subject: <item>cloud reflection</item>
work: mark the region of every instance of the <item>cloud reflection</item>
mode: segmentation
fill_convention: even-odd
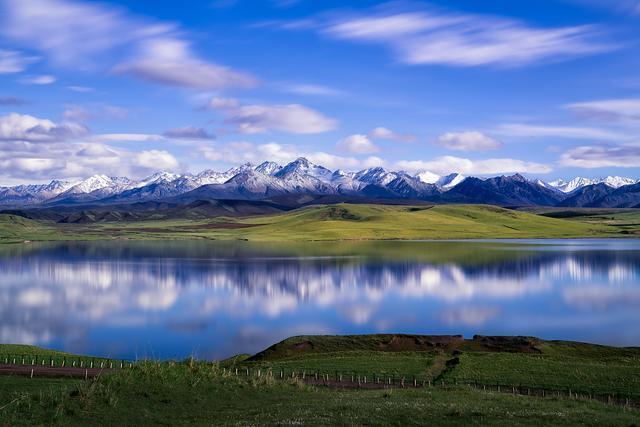
[[[549,309],[563,300],[562,316],[573,310],[609,310],[619,306],[636,310],[640,305],[640,252],[591,251],[525,251],[509,258],[469,265],[461,261],[441,263],[378,258],[306,257],[299,259],[288,257],[180,257],[169,251],[162,256],[143,256],[132,249],[119,248],[117,253],[101,252],[89,244],[84,248],[76,246],[62,250],[56,246],[31,253],[0,258],[0,338],[1,342],[46,343],[75,339],[99,327],[121,330],[160,328],[174,334],[222,334],[215,325],[224,325],[231,336],[268,324],[280,332],[290,330],[292,325],[315,324],[317,330],[359,331],[416,330],[433,333],[453,327],[474,328],[508,323],[515,307],[532,315],[552,316]]]

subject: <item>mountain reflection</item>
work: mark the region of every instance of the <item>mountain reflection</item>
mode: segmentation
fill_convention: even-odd
[[[431,333],[445,332],[450,328],[476,328],[508,321],[515,307],[531,316],[563,317],[624,308],[636,313],[640,305],[640,245],[634,241],[621,248],[546,248],[528,244],[464,243],[398,243],[393,256],[386,255],[394,244],[382,243],[383,251],[370,244],[349,246],[337,252],[328,246],[278,247],[239,243],[234,244],[152,243],[95,243],[49,244],[15,247],[0,255],[0,338],[1,342],[64,343],[83,341],[99,327],[136,331],[158,328],[180,336],[206,334],[211,324],[228,324],[227,332],[265,324],[313,322],[320,327],[341,332],[378,331],[391,327],[399,331],[420,330]]]

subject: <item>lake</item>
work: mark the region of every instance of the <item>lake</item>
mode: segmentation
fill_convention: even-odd
[[[330,334],[393,333],[445,334],[526,335],[625,346],[640,346],[640,240],[545,240],[406,242],[340,242],[293,244],[186,241],[55,242],[0,246],[0,342],[34,344],[76,353],[132,359],[144,357],[181,358],[191,355],[215,359],[239,353],[254,353],[288,336],[302,334]]]

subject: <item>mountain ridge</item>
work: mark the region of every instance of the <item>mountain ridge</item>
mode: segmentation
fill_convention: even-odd
[[[377,199],[400,199],[423,200],[438,203],[478,203],[514,206],[640,207],[640,195],[636,188],[640,180],[613,176],[595,179],[578,177],[568,181],[560,180],[549,182],[528,179],[519,174],[481,178],[454,173],[442,176],[426,171],[411,174],[404,171],[391,171],[379,166],[357,171],[331,170],[301,157],[283,166],[273,161],[266,161],[256,166],[248,163],[220,172],[208,169],[196,174],[178,174],[162,171],[140,180],[102,175],[95,175],[79,182],[54,180],[47,184],[23,185],[11,187],[0,187],[0,207],[67,206],[89,204],[108,205],[160,201],[176,203],[191,203],[201,200],[261,200],[275,197],[304,195]]]

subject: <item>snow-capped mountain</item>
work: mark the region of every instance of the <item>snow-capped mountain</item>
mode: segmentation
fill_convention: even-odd
[[[634,207],[639,180],[620,177],[609,177],[598,179],[579,177],[569,181],[557,180],[549,183],[539,180],[530,180],[520,175],[480,178],[463,176],[457,173],[442,176],[426,171],[413,175],[402,171],[390,171],[379,166],[359,171],[330,170],[301,157],[283,166],[269,160],[257,166],[247,163],[224,171],[206,170],[196,174],[177,174],[169,172],[159,172],[140,180],[102,175],[96,175],[76,182],[55,180],[47,184],[0,187],[0,206],[43,206],[98,204],[105,205],[152,201],[166,201],[175,202],[219,199],[256,200],[293,195],[364,197],[368,199],[410,199],[437,202],[476,203],[489,203],[513,206],[528,205],[564,206],[579,205],[597,206],[607,196],[607,206],[615,207],[618,200],[624,200],[624,207]]]
[[[640,180],[633,179],[624,177],[614,176],[608,176],[600,181],[606,185],[613,188],[619,188],[623,186],[630,185],[640,182]]]
[[[446,191],[451,189],[455,187],[466,179],[466,177],[457,173],[453,173],[448,175],[441,177],[435,184],[440,188]]]
[[[381,167],[374,167],[357,172],[354,176],[355,179],[367,184],[375,185],[380,186],[385,186],[387,185],[399,176],[397,172],[389,172],[385,169]]]
[[[105,175],[94,175],[74,185],[63,193],[61,193],[66,195],[79,194],[87,194],[97,190],[108,188],[114,188],[114,190],[121,185],[130,185],[131,181],[126,178],[113,177],[109,177]]]
[[[453,173],[445,176],[441,176],[428,171],[423,171],[414,176],[422,182],[428,184],[433,184],[442,190],[446,191],[451,189],[462,182],[466,177],[462,175],[457,173]]]
[[[618,188],[626,185],[630,185],[638,182],[638,180],[616,176],[608,176],[605,178],[593,179],[582,177],[577,177],[569,181],[567,181],[560,179],[546,183],[549,188],[553,188],[565,193],[571,193],[583,187],[602,183],[612,188]]]
[[[269,175],[273,175],[277,173],[281,170],[282,170],[282,166],[274,162],[268,161],[266,161],[256,167],[255,170],[263,174]]]
[[[428,171],[423,171],[414,176],[419,179],[421,182],[429,184],[436,184],[441,178],[441,176]]]
[[[331,194],[336,190],[330,185],[333,172],[321,166],[316,165],[304,158],[299,158],[284,167],[272,176],[281,180],[290,192],[307,192],[319,194]]]
[[[276,173],[273,175],[282,179],[287,179],[291,177],[311,177],[326,183],[330,182],[333,172],[323,166],[315,165],[305,158],[299,158],[288,164]]]
[[[341,170],[336,170],[332,175],[331,179],[331,183],[338,193],[343,194],[355,193],[362,189],[366,184],[360,181],[355,178],[356,172],[349,172]]]
[[[162,172],[158,172],[131,185],[131,188],[138,188],[157,183],[167,183],[172,182],[180,178],[182,176],[179,174],[172,173],[164,171]]]

